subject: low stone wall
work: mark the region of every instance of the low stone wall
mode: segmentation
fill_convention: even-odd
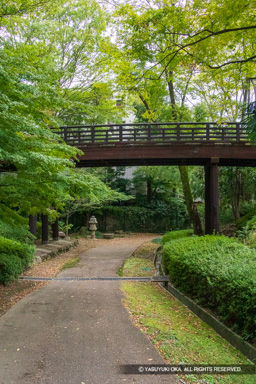
[[[78,240],[58,240],[60,241],[55,241],[48,243],[50,244],[42,245],[37,245],[36,247],[36,251],[34,259],[34,264],[39,263],[43,261],[54,257],[58,254],[63,252],[67,252],[69,249],[78,245]]]

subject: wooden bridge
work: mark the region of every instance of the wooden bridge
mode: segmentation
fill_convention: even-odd
[[[91,126],[86,125],[80,126],[64,126],[55,131],[67,144],[78,147],[83,151],[83,155],[79,156],[78,167],[119,166],[144,165],[199,165],[204,166],[205,172],[205,233],[219,232],[219,199],[218,176],[218,166],[256,166],[256,148],[250,144],[244,127],[238,122],[229,122],[220,124],[207,122],[208,123],[154,123],[97,125]]]
[[[117,166],[146,165],[206,165],[211,158],[217,158],[219,165],[256,166],[256,152],[254,147],[249,143],[246,132],[240,122],[233,123],[227,122],[220,125],[216,123],[153,123],[100,125],[90,126],[62,126],[57,132],[67,144],[80,148],[84,154],[79,157],[78,167]]]

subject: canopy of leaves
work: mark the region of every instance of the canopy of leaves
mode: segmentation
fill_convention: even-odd
[[[117,109],[110,100],[111,92],[109,85],[100,82],[103,68],[99,68],[98,46],[105,28],[105,16],[96,2],[89,0],[36,1],[30,2],[25,1],[9,2],[0,6],[1,19],[0,24],[0,144],[0,181],[1,201],[10,206],[19,208],[21,212],[32,214],[39,212],[54,214],[48,208],[53,205],[57,208],[61,208],[67,199],[78,199],[86,195],[87,204],[94,204],[102,200],[116,198],[104,184],[89,174],[79,174],[74,171],[74,161],[80,152],[75,148],[68,146],[53,133],[50,127],[58,127],[71,110],[80,109],[79,122],[103,122],[114,119]],[[82,104],[86,117],[81,116]],[[76,120],[69,117],[69,121]]]

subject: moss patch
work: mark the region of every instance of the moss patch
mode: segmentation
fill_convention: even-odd
[[[168,364],[214,364],[218,365],[225,364],[235,365],[242,364],[252,364],[249,360],[222,338],[210,327],[195,315],[185,306],[173,297],[165,290],[155,283],[142,283],[126,282],[122,284],[122,289],[125,293],[124,305],[128,310],[135,325],[141,329],[150,339]],[[181,378],[187,383],[222,384],[255,384],[256,380],[256,375],[187,375]],[[125,261],[122,271],[123,276],[136,276],[137,272],[141,277],[141,268],[154,264],[148,260],[133,257]]]
[[[128,259],[127,259],[124,264],[122,268],[120,268],[118,272],[119,276],[134,277],[145,277],[154,275],[155,269],[154,263],[150,260],[144,259],[137,257],[132,257]]]
[[[61,271],[66,270],[64,269],[72,268],[76,267],[79,262],[80,262],[80,258],[79,257],[75,257],[69,260],[61,267]]]
[[[135,252],[133,254],[134,257],[148,259],[154,261],[156,251],[159,247],[159,244],[154,243],[150,242],[148,242],[141,245],[141,246],[137,248]]]
[[[171,296],[163,289],[156,284],[148,283],[133,283],[127,282],[122,284],[122,290],[127,294],[123,304],[128,308],[133,321],[150,339],[168,364],[214,364],[218,365],[225,364],[252,364],[250,361],[223,339],[213,330],[208,325],[203,322],[186,307]],[[187,383],[222,384],[255,384],[256,375],[186,375],[184,379]]]

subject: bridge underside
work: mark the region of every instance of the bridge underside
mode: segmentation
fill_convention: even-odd
[[[142,165],[148,166],[151,165],[193,165],[204,166],[205,174],[205,234],[219,233],[219,193],[218,172],[219,166],[245,166],[256,167],[256,148],[247,143],[225,143],[209,142],[197,143],[193,142],[159,143],[135,143],[95,144],[92,143],[88,145],[78,147],[85,153],[79,157],[79,162],[75,163],[77,167],[123,166]]]
[[[197,143],[193,142],[165,143],[130,143],[116,143],[112,145],[103,143],[99,144],[91,144],[78,147],[85,153],[78,157],[79,161],[76,165],[78,167],[98,167],[107,166],[158,165],[195,165],[204,166],[209,163],[209,159],[214,158],[218,159],[218,166],[243,166],[256,167],[256,148],[251,145],[246,143],[242,144],[230,143]]]

